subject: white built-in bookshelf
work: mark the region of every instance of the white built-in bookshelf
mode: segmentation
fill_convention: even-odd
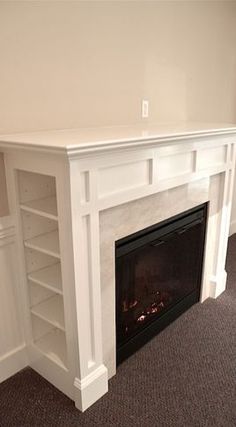
[[[29,314],[32,345],[36,353],[40,354],[63,369],[67,371],[67,358],[66,335],[64,315],[63,288],[62,283],[57,205],[56,184],[54,177],[25,171],[18,171],[17,175],[19,208],[22,232],[22,245],[24,249],[26,272],[28,310]]]

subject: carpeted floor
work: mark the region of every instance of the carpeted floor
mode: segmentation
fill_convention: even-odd
[[[226,292],[216,300],[209,299],[203,304],[197,304],[173,323],[138,352],[119,367],[117,374],[109,383],[109,393],[101,399],[83,414],[78,412],[71,401],[46,381],[29,368],[22,371],[0,385],[0,427],[45,426],[55,427],[90,426],[127,426],[192,427],[192,426],[236,427],[236,235],[230,238],[227,262],[228,279]]]

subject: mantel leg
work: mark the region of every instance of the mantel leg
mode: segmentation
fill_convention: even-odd
[[[78,409],[84,411],[103,395],[108,391],[108,375],[106,367],[103,365],[102,346],[102,327],[101,304],[100,271],[99,223],[99,216],[98,212],[94,211],[87,215],[83,216],[80,211],[80,173],[78,169],[76,161],[72,161],[70,165],[72,220],[73,244],[76,310],[78,343],[78,364],[75,368],[76,372],[76,377],[74,382],[75,390],[75,404]]]
[[[213,273],[210,278],[210,296],[213,298],[217,298],[224,291],[226,287],[227,273],[225,269],[225,265],[226,259],[228,242],[230,223],[231,208],[232,202],[232,196],[234,181],[235,157],[235,147],[233,144],[228,146],[228,152],[227,154],[229,167],[224,174],[222,186],[222,198],[221,202],[219,222],[218,231],[218,243],[216,246],[217,250],[215,256],[215,267]]]

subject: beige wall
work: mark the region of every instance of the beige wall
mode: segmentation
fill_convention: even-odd
[[[215,1],[94,1],[0,1],[0,133],[67,127],[127,124],[140,121],[140,107],[142,97],[148,98],[150,102],[150,121],[196,120],[236,122],[236,2]],[[0,205],[4,203],[1,195]]]

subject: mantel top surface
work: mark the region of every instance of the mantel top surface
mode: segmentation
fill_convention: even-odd
[[[170,123],[152,124],[127,126],[67,129],[14,134],[8,135],[0,135],[0,149],[13,148],[21,148],[33,150],[47,151],[68,154],[72,153],[76,154],[95,151],[106,150],[128,146],[142,145],[148,143],[164,143],[175,140],[214,135],[232,134],[236,133],[236,124],[206,123],[189,122],[185,123]]]

